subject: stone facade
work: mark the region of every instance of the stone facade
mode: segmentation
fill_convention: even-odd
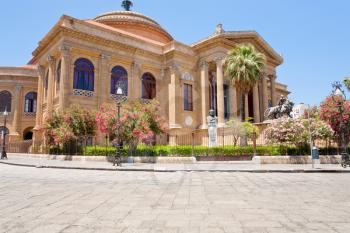
[[[175,40],[157,22],[139,13],[128,11],[109,12],[90,20],[81,20],[66,16],[62,16],[57,23],[39,43],[27,68],[0,68],[0,91],[9,89],[15,97],[12,104],[17,106],[18,112],[11,114],[9,126],[11,135],[22,135],[26,127],[34,127],[36,141],[42,140],[38,130],[43,125],[45,118],[55,110],[63,110],[75,105],[95,110],[105,103],[114,103],[114,97],[111,91],[111,73],[114,67],[127,71],[127,99],[139,99],[153,95],[149,88],[155,88],[155,98],[161,105],[164,117],[169,121],[170,131],[169,144],[174,134],[179,131],[196,129],[204,131],[207,127],[206,118],[210,108],[216,108],[219,126],[223,127],[227,118],[239,116],[239,91],[225,80],[223,60],[230,50],[238,44],[247,43],[253,44],[257,50],[265,54],[267,59],[267,65],[260,83],[256,85],[246,99],[245,116],[253,117],[256,123],[264,121],[264,113],[268,106],[276,104],[281,95],[285,96],[289,94],[287,86],[277,82],[276,67],[283,63],[283,59],[255,31],[225,32],[220,24],[212,36],[188,46]],[[36,118],[23,115],[23,94],[32,90],[37,92],[37,101]],[[88,71],[77,71],[81,58],[90,67]],[[146,76],[154,78],[155,84],[144,81]],[[89,77],[93,77],[85,82],[80,79]],[[192,124],[185,124],[186,119]],[[7,74],[1,72],[7,69]]]

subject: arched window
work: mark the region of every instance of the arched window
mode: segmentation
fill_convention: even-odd
[[[145,99],[154,99],[156,96],[156,80],[152,74],[150,73],[144,73],[142,77],[142,98]]]
[[[60,89],[61,72],[61,60],[60,60],[57,67],[56,72],[56,95],[57,95]]]
[[[6,91],[1,91],[0,94],[0,112],[4,112],[6,110],[9,112],[11,112],[11,100],[12,96],[10,92]]]
[[[36,112],[37,100],[37,93],[35,92],[30,92],[26,94],[25,99],[25,107],[24,111],[28,113],[34,113]]]
[[[74,79],[73,88],[76,89],[81,90],[94,91],[94,67],[92,63],[87,59],[83,58],[79,58],[81,59],[76,60],[74,68]]]
[[[127,96],[128,94],[128,76],[127,72],[123,67],[119,66],[116,66],[112,69],[111,74],[111,94],[115,94],[116,92],[116,88],[117,84],[121,84],[122,86],[124,96]]]

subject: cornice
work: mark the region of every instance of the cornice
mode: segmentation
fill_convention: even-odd
[[[252,39],[260,45],[264,50],[264,51],[270,55],[277,65],[279,65],[283,63],[283,59],[257,32],[253,31],[238,31],[234,32],[224,32],[220,34],[215,34],[211,36],[192,45],[192,46],[195,50],[199,51],[204,48],[204,49],[208,47],[208,46],[216,43],[221,42],[226,43],[223,41],[233,39],[239,40],[242,39]]]

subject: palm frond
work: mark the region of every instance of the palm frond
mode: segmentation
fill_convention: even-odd
[[[248,92],[260,79],[263,68],[264,69],[266,62],[265,55],[255,50],[254,46],[250,44],[244,44],[246,45],[241,45],[231,50],[225,60],[226,69],[225,70],[225,74],[226,78],[230,81],[232,85],[235,85],[244,92]]]

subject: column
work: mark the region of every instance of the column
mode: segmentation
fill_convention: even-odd
[[[276,76],[272,75],[270,77],[271,92],[271,96],[272,106],[276,106],[277,105],[276,92]]]
[[[262,108],[263,106],[263,111],[261,112],[265,113],[266,109],[267,111],[268,105],[268,94],[267,79],[266,75],[263,75],[262,80],[262,92],[263,104]]]
[[[20,131],[19,128],[20,122],[21,108],[22,91],[22,87],[21,85],[17,85],[15,88],[15,92],[13,104],[14,108],[14,112],[13,123],[14,133],[15,135],[19,135]]]
[[[231,86],[230,89],[229,94],[230,110],[230,117],[233,118],[237,118],[238,116],[238,111],[237,106],[238,108],[237,101],[237,91],[236,86]]]
[[[60,47],[61,55],[61,72],[60,83],[59,104],[59,109],[62,111],[66,109],[69,105],[69,100],[68,95],[70,88],[73,84],[71,84],[69,80],[70,73],[71,75],[70,68],[70,48],[65,46]]]
[[[249,98],[247,92],[244,96],[244,100],[245,104],[244,104],[245,106],[244,113],[245,119],[244,119],[245,121],[248,117],[249,119]]]
[[[109,60],[109,56],[105,55],[106,54],[102,54],[100,55],[99,64],[99,71],[98,75],[99,75],[97,79],[95,79],[97,93],[96,94],[98,98],[98,108],[100,108],[103,103],[107,103],[110,98],[110,92],[111,74],[111,70],[109,70],[108,64]]]
[[[256,123],[260,122],[260,112],[259,95],[258,84],[256,84],[253,89],[253,97],[254,113],[254,122]]]
[[[54,84],[55,70],[56,64],[56,60],[53,56],[49,56],[48,58],[49,68],[48,85],[47,104],[47,116],[51,116],[53,111],[53,96]]]
[[[176,64],[173,64],[170,68],[170,74],[169,93],[169,127],[172,128],[179,128],[181,127],[177,124],[176,117],[177,112],[176,111],[179,99],[178,87],[179,85],[179,72],[178,68]]]
[[[39,65],[38,68],[38,86],[37,101],[36,118],[36,122],[35,129],[38,130],[39,130],[42,124],[42,117],[43,115],[42,108],[44,96],[44,87],[45,71],[45,67],[41,65]]]
[[[202,61],[200,64],[200,71],[201,91],[201,113],[202,123],[201,127],[202,129],[206,129],[207,127],[207,117],[209,113],[209,85],[208,68],[208,64],[206,61]]]
[[[224,81],[223,64],[223,60],[222,58],[218,58],[217,60],[216,58],[217,74],[217,100],[218,120],[218,125],[219,127],[223,127],[225,126],[224,111]]]

